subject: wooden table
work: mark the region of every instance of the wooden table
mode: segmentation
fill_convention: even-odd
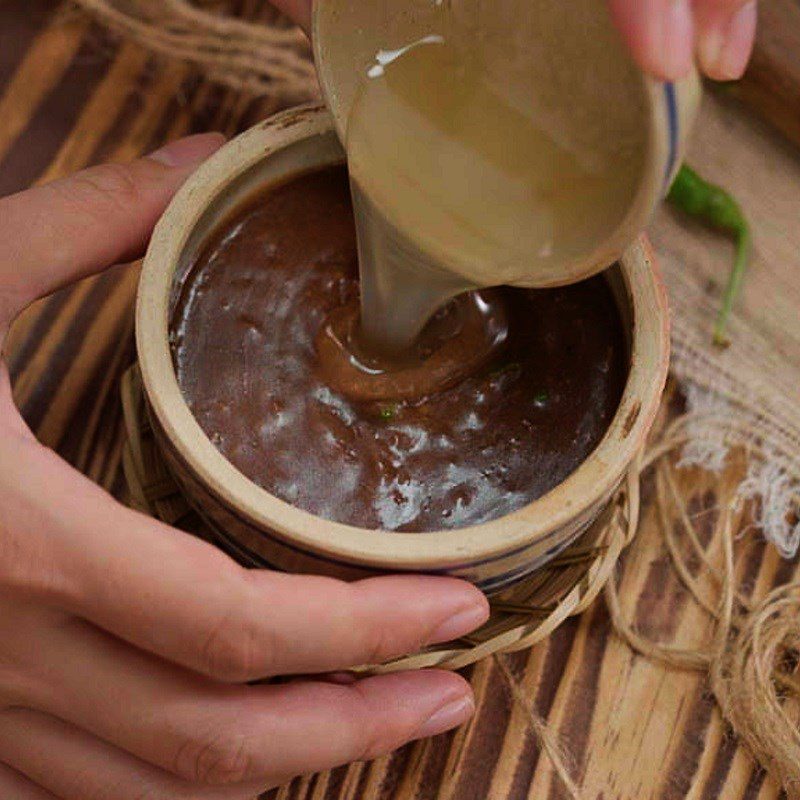
[[[275,110],[268,101],[250,102],[200,80],[181,65],[158,62],[134,45],[117,43],[63,6],[41,0],[5,0],[0,15],[0,193],[11,192],[105,159],[128,159],[186,132],[215,129],[233,133]],[[543,645],[508,659],[516,675],[572,754],[586,798],[776,798],[780,792],[726,732],[700,675],[663,669],[634,654],[613,635],[602,600],[580,618],[568,621]],[[131,311],[138,269],[118,267],[36,304],[17,322],[6,345],[17,401],[37,436],[100,484],[121,496],[119,376],[134,358]],[[411,746],[385,759],[302,780],[274,794],[283,800],[409,798],[484,799],[561,797],[549,762],[539,754],[520,706],[513,704],[495,663],[488,660],[469,671],[480,704],[475,722],[455,734]],[[790,362],[800,367],[800,158],[791,148],[728,101],[715,97],[706,100],[689,160],[738,194],[754,224],[757,254],[741,309]],[[699,642],[708,630],[707,618],[687,602],[670,571],[647,492],[641,534],[625,564],[620,586],[627,610],[649,634],[684,643]],[[657,249],[668,258],[680,258],[703,278],[721,283],[730,260],[726,241],[685,224],[664,210],[651,231]],[[752,535],[740,548],[736,565],[756,593],[791,575],[794,568]],[[681,474],[692,512],[709,531],[717,515],[714,481],[700,473]]]

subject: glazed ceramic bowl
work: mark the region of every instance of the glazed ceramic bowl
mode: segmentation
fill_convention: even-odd
[[[167,327],[178,283],[219,222],[256,191],[300,171],[344,161],[331,115],[322,107],[302,107],[274,116],[230,142],[197,171],[177,194],[155,230],[142,270],[136,310],[136,332],[139,362],[153,427],[162,453],[186,495],[214,531],[220,544],[245,564],[299,572],[319,573],[353,579],[385,572],[418,571],[461,576],[489,592],[505,588],[531,573],[576,538],[604,510],[643,444],[658,407],[667,372],[669,343],[667,303],[664,288],[645,239],[638,240],[608,274],[630,337],[630,372],[619,409],[601,443],[573,474],[546,495],[511,514],[491,522],[463,529],[414,534],[364,530],[318,518],[281,500],[249,480],[221,455],[195,420],[179,389],[170,353]]]
[[[627,247],[647,227],[658,204],[662,201],[682,160],[701,95],[699,78],[694,71],[678,82],[661,82],[647,76],[635,66],[611,19],[607,2],[596,0],[509,0],[487,4],[466,0],[362,0],[315,0],[312,21],[314,54],[323,95],[342,142],[347,142],[349,119],[362,87],[392,69],[392,61],[431,38],[443,43],[448,39],[447,20],[458,20],[477,37],[502,42],[498,63],[482,62],[484,83],[512,107],[536,109],[535,119],[566,151],[585,154],[618,153],[621,143],[644,136],[644,153],[632,179],[635,190],[612,216],[615,222],[598,228],[569,259],[555,258],[546,265],[536,260],[536,270],[518,281],[520,285],[543,287],[575,282],[597,273],[619,260]],[[427,237],[429,246],[438,248],[429,254],[418,235],[392,227],[392,237],[418,259],[445,265],[455,274],[470,274],[473,264],[465,264],[461,251]]]

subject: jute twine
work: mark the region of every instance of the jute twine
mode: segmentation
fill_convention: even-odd
[[[682,648],[653,640],[643,635],[623,614],[614,575],[605,586],[605,598],[616,633],[635,651],[668,667],[706,672],[708,681],[723,717],[764,768],[772,772],[792,799],[800,796],[800,680],[796,674],[800,652],[800,581],[784,584],[759,601],[751,601],[737,580],[734,565],[734,551],[737,541],[733,518],[743,502],[734,489],[727,498],[720,498],[721,512],[712,537],[705,548],[676,481],[675,456],[681,453],[693,429],[691,414],[676,419],[642,461],[642,472],[653,470],[655,477],[655,506],[660,522],[659,528],[673,568],[687,594],[714,622],[712,638],[694,648]],[[692,570],[691,562],[702,564],[701,570]],[[763,453],[751,452],[750,458],[763,457]],[[715,549],[720,551],[716,557],[709,556]]]
[[[268,4],[260,2],[237,3],[232,0],[217,0],[213,2],[191,3],[186,0],[73,0],[77,5],[113,31],[137,43],[156,54],[188,63],[210,80],[252,97],[267,95],[281,104],[297,103],[317,98],[319,92],[307,37],[297,27],[286,23]]]
[[[655,483],[655,506],[660,532],[674,572],[688,596],[710,617],[714,624],[709,640],[691,649],[653,640],[638,630],[624,614],[613,569],[603,591],[614,630],[635,652],[666,667],[704,672],[722,716],[760,764],[778,779],[789,798],[800,798],[800,677],[797,673],[800,662],[800,581],[794,580],[775,589],[759,601],[750,600],[737,581],[734,556],[737,538],[733,520],[742,500],[735,489],[721,501],[721,512],[711,539],[704,545],[676,480],[676,462],[694,428],[691,414],[677,418],[660,436],[641,461],[639,478],[652,471]],[[500,656],[495,657],[516,701],[524,708],[541,749],[547,754],[566,793],[574,800],[582,796],[574,777],[576,770],[567,751],[534,708],[531,701]],[[749,457],[762,458],[764,453],[752,452]]]

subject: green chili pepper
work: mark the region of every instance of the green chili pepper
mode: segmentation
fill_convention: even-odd
[[[667,199],[677,208],[712,227],[732,235],[735,239],[736,255],[714,329],[713,340],[718,346],[727,346],[729,341],[726,335],[727,323],[742,285],[750,253],[751,237],[748,223],[739,205],[733,197],[720,187],[706,181],[687,165],[683,165],[671,186]]]

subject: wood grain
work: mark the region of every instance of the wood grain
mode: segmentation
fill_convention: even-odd
[[[233,133],[276,109],[272,103],[250,101],[206,83],[180,65],[155,61],[135,47],[110,40],[94,26],[52,3],[6,0],[0,13],[0,31],[17,31],[0,57],[0,192],[11,192],[103,159],[127,159],[186,132],[215,129]],[[690,797],[773,800],[780,790],[730,738],[698,674],[664,669],[634,654],[614,636],[602,601],[579,619],[566,622],[546,643],[508,659],[514,675],[568,748],[586,798],[602,800]],[[27,420],[43,440],[97,481],[119,495],[121,429],[117,382],[134,357],[130,314],[137,273],[135,265],[118,267],[34,305],[17,321],[6,344],[17,399]],[[452,734],[412,745],[383,759],[297,780],[269,796],[283,800],[430,799],[457,800],[556,798],[563,796],[548,761],[538,752],[521,706],[514,704],[496,664],[488,660],[467,671],[478,698],[478,715],[471,724]],[[796,222],[800,198],[800,158],[763,124],[747,117],[729,99],[707,97],[690,155],[693,163],[739,195],[755,229],[757,254],[740,310],[774,341],[782,356],[800,366],[800,231]],[[621,569],[620,584],[626,612],[650,635],[688,645],[709,635],[708,615],[688,603],[668,564],[650,491],[646,488],[641,536]],[[663,258],[677,259],[707,282],[722,284],[729,264],[729,243],[663,211],[651,231]],[[751,534],[737,546],[737,568],[754,595],[760,595],[795,570]],[[686,470],[678,473],[693,515],[709,540],[718,516],[719,485],[714,477]],[[725,480],[732,480],[742,465],[733,464]]]
[[[764,0],[759,11],[759,26],[752,60],[743,81],[731,87],[732,91],[754,110],[796,143],[800,143],[800,0]]]

